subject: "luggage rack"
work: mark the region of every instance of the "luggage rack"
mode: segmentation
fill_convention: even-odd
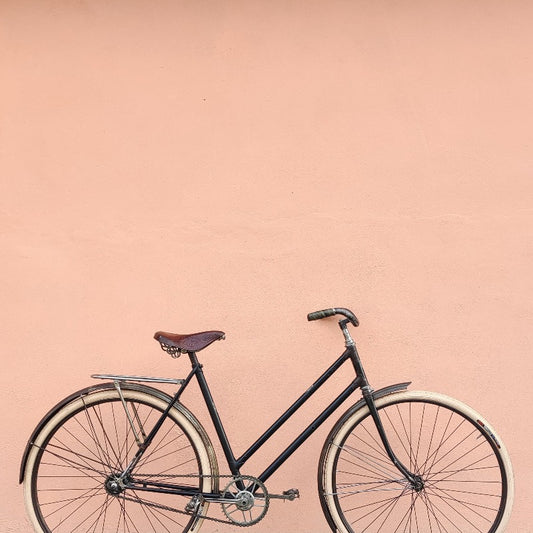
[[[90,377],[96,379],[111,380],[117,382],[150,382],[157,383],[178,384],[182,384],[186,381],[183,379],[169,378],[165,378],[142,376],[123,375],[103,374],[94,374]]]

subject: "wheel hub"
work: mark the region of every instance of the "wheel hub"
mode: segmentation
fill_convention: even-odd
[[[411,483],[412,487],[415,492],[419,493],[425,488],[425,484],[424,481],[421,476],[417,475],[415,475],[414,477],[413,475],[413,480]]]
[[[125,490],[125,486],[123,481],[120,476],[115,474],[111,474],[106,480],[104,485],[107,493],[115,496],[120,494]]]

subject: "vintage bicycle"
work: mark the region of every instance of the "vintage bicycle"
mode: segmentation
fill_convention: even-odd
[[[170,356],[188,355],[192,368],[184,379],[99,374],[91,377],[107,381],[69,395],[45,415],[30,437],[23,455],[20,472],[28,514],[35,531],[61,533],[148,532],[197,532],[206,521],[224,522],[237,526],[252,526],[265,516],[273,499],[293,500],[299,497],[298,489],[289,489],[280,494],[270,494],[265,486],[269,478],[357,388],[363,395],[340,417],[326,439],[318,463],[318,492],[325,517],[332,531],[346,533],[378,532],[463,533],[504,531],[511,512],[514,491],[512,468],[508,452],[490,424],[470,407],[439,393],[407,391],[409,383],[399,383],[373,391],[368,381],[348,326],[359,326],[356,316],[347,308],[332,308],[308,314],[308,321],[338,315],[346,347],[342,354],[240,457],[235,457],[196,353],[225,336],[220,330],[185,335],[157,332],[155,337]],[[345,363],[353,366],[355,378],[264,471],[255,477],[240,473],[246,463],[284,423]],[[211,439],[196,417],[179,400],[194,377],[197,381],[226,460],[229,474],[221,476]],[[153,384],[178,386],[174,396],[155,388]],[[216,503],[222,507],[218,517],[208,515],[208,508]]]

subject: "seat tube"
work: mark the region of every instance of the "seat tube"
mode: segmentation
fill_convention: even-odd
[[[233,475],[240,475],[239,469],[228,438],[217,410],[211,393],[203,372],[203,367],[198,360],[195,352],[189,352],[188,354],[192,365],[195,370],[196,377],[206,405],[225,455],[230,470]]]

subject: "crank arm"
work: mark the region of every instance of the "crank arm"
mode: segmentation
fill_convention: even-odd
[[[269,494],[269,498],[272,499],[279,499],[293,501],[301,496],[298,489],[290,489],[285,491],[284,490],[282,494]]]

